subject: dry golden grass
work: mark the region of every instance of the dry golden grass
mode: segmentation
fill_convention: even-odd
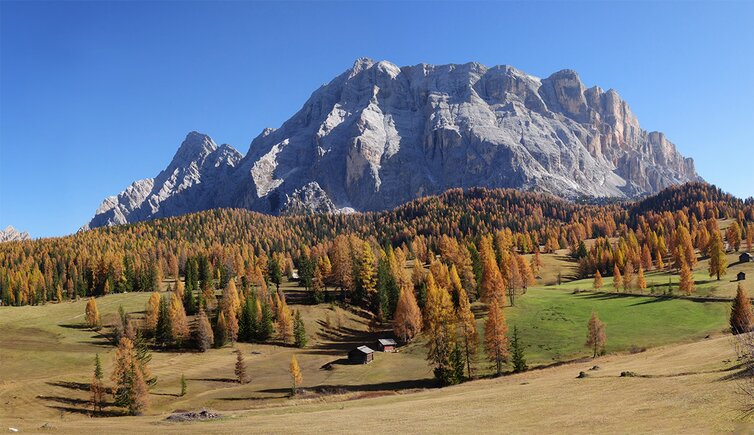
[[[16,427],[23,431],[34,431],[47,421],[56,428],[56,433],[205,433],[212,432],[235,433],[401,432],[416,433],[498,433],[502,432],[529,433],[557,432],[562,433],[717,433],[734,430],[751,431],[754,427],[740,419],[741,397],[736,394],[736,381],[726,380],[734,371],[735,360],[732,339],[728,336],[689,344],[662,347],[639,354],[608,356],[580,363],[560,366],[497,379],[474,381],[456,387],[348,401],[353,395],[327,398],[287,400],[287,406],[269,406],[247,411],[226,412],[223,419],[211,422],[169,423],[164,421],[165,415],[118,418],[68,418],[61,420],[37,418],[0,418],[1,427]],[[620,377],[621,371],[633,371],[641,377]],[[586,379],[575,379],[580,370],[590,374]],[[601,366],[599,370],[589,371],[594,364]]]

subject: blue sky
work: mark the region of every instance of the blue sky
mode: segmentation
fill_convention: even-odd
[[[117,193],[136,179],[155,176],[169,161],[187,132],[195,130],[209,134],[219,143],[230,143],[245,154],[252,139],[266,127],[276,127],[297,111],[316,88],[350,67],[356,58],[364,56],[399,64],[481,62],[487,65],[508,64],[543,78],[564,67],[577,70],[585,84],[615,89],[627,100],[644,129],[664,131],[684,155],[694,157],[701,176],[740,197],[753,196],[754,128],[754,2],[527,2],[414,2],[311,2],[295,3],[229,2],[0,2],[0,227],[11,224],[37,237],[69,234],[89,220],[104,197]]]

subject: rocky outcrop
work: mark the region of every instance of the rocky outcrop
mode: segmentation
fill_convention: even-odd
[[[9,225],[4,230],[0,230],[0,243],[6,242],[17,241],[30,240],[31,238],[28,232],[20,232],[13,227]]]
[[[105,199],[91,220],[83,229],[127,223],[203,210],[225,205],[216,201],[215,191],[222,187],[223,181],[227,179],[232,169],[240,162],[242,155],[229,145],[217,146],[209,136],[194,132],[190,132],[182,143],[168,167],[156,177],[137,181],[116,196]]]
[[[208,137],[191,133],[168,168],[155,179],[139,181],[117,196],[106,200],[89,226],[93,227],[153,218],[219,206],[239,207],[270,213],[326,212],[388,209],[411,199],[457,187],[508,187],[549,192],[567,198],[586,196],[627,198],[653,193],[673,184],[699,180],[691,159],[684,158],[662,133],[643,131],[625,101],[614,91],[585,87],[575,72],[566,69],[541,80],[509,66],[487,67],[477,63],[435,66],[422,64],[400,68],[390,62],[359,59],[351,68],[314,92],[301,109],[278,129],[267,129],[253,140],[245,158],[226,146],[216,148]]]

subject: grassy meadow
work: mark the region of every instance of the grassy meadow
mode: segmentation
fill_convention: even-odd
[[[573,290],[591,288],[591,279],[554,284],[559,271],[566,280],[575,273],[574,263],[562,253],[542,256],[545,266],[538,284],[516,299],[516,305],[504,310],[510,328],[518,325],[530,368],[574,359],[581,362],[492,380],[480,380],[441,390],[435,389],[422,340],[403,347],[396,354],[377,353],[372,365],[346,365],[347,350],[391,334],[387,325],[373,329],[361,311],[328,303],[316,305],[301,304],[301,289],[286,281],[282,288],[289,295],[291,308],[301,311],[310,343],[303,350],[280,344],[237,344],[203,352],[154,351],[150,366],[159,383],[151,390],[149,414],[143,417],[89,418],[88,402],[94,355],[100,353],[108,385],[114,348],[105,334],[83,327],[85,300],[40,306],[0,307],[0,426],[32,428],[47,422],[62,430],[127,432],[132,424],[142,430],[242,432],[249,428],[264,432],[323,430],[332,418],[342,430],[349,421],[368,419],[362,430],[374,429],[380,413],[395,425],[385,430],[447,432],[451,421],[486,433],[495,421],[506,422],[521,431],[542,430],[542,412],[566,432],[579,432],[599,420],[608,431],[628,428],[616,426],[616,418],[632,410],[645,413],[647,426],[654,420],[670,430],[692,427],[704,419],[705,428],[731,428],[730,418],[710,417],[711,413],[693,411],[695,417],[688,424],[666,413],[688,409],[684,401],[710,406],[709,411],[732,408],[734,387],[707,372],[730,369],[733,347],[726,335],[730,303],[631,295],[579,292]],[[601,371],[586,381],[574,379],[581,366],[590,367],[590,350],[585,347],[586,323],[594,310],[606,324],[608,356],[599,358],[597,364],[615,366],[615,371]],[[149,293],[114,294],[96,299],[105,326],[115,317],[119,306],[138,317],[142,315]],[[220,411],[227,417],[219,422],[173,425],[160,422],[168,412],[205,407]],[[699,377],[624,380],[616,377],[617,367],[631,367],[650,373],[673,373],[685,365]],[[303,371],[303,395],[290,400],[289,360],[295,354]],[[251,382],[242,386],[234,381],[235,348],[244,352]],[[484,377],[492,372],[480,347],[475,373]],[[481,343],[483,339],[485,306],[474,303]],[[706,265],[701,261],[695,272],[703,289]],[[709,290],[713,295],[727,294],[726,281]],[[647,282],[663,282],[667,276],[654,272],[647,275]],[[181,375],[188,379],[188,394],[179,397]],[[670,391],[683,399],[676,405],[661,390]],[[118,408],[108,407],[106,414],[117,416]],[[706,349],[704,343],[715,343],[715,353]],[[679,351],[690,360],[680,360]]]

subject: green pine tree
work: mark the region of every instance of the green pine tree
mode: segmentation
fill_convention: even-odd
[[[186,395],[187,391],[187,381],[184,374],[182,374],[180,383],[181,385],[181,389],[180,396],[182,397]]]
[[[516,326],[514,326],[513,332],[509,346],[512,364],[514,373],[524,372],[528,369],[525,358],[524,351],[524,346],[519,336],[518,331]]]
[[[172,323],[169,308],[168,298],[164,296],[160,300],[160,304],[158,314],[158,320],[156,330],[156,340],[159,345],[169,345],[172,339]]]
[[[295,315],[294,322],[294,342],[297,347],[301,348],[305,347],[307,343],[307,339],[305,327],[303,320],[302,321],[300,310],[297,310]]]

